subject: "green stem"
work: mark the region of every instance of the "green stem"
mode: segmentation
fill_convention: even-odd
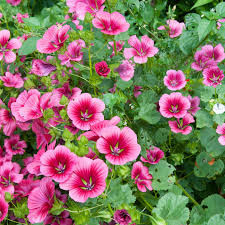
[[[89,63],[90,73],[90,77],[89,80],[91,84],[93,82],[91,82],[93,79],[93,74],[92,67],[91,52],[91,46],[89,46],[88,51]],[[93,86],[94,90],[94,94],[96,95],[96,88],[94,84]]]
[[[4,76],[3,61],[3,58],[1,61],[1,68],[2,76]]]
[[[103,205],[102,203],[101,205],[99,205],[89,208],[82,210],[78,211],[74,211],[67,209],[69,208],[63,208],[67,211],[73,213],[79,213],[93,209],[99,207]]]
[[[116,42],[117,41],[113,40],[114,44],[114,48],[115,56],[117,56],[117,51]]]
[[[11,220],[7,218],[5,219],[7,220],[14,223],[19,224],[25,224],[25,225],[27,224],[23,223]]]
[[[169,146],[171,150],[171,130],[169,133]]]
[[[114,215],[114,213],[112,209],[110,204],[108,204],[108,208],[111,214]]]
[[[217,92],[215,87],[215,98],[217,98]]]
[[[183,192],[194,204],[194,205],[199,206],[198,202],[182,187],[178,182],[177,180],[175,183]]]
[[[141,198],[141,200],[138,199],[139,202],[147,208],[149,212],[151,212],[153,208],[149,202],[148,203],[140,193],[139,195],[137,196]]]

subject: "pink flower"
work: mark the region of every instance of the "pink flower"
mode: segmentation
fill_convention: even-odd
[[[224,75],[222,70],[221,70],[217,67],[209,67],[211,68],[204,69],[203,72],[203,76],[204,80],[203,83],[204,84],[207,86],[213,86],[214,88],[218,85],[221,85],[221,81],[224,79]]]
[[[5,218],[8,212],[9,205],[8,204],[5,200],[4,195],[5,194],[0,191],[0,222],[2,222]]]
[[[118,12],[114,12],[110,14],[111,13],[107,12],[99,11],[96,15],[92,22],[95,28],[97,28],[101,29],[101,32],[105,34],[112,35],[117,35],[123,32],[125,32],[129,29],[130,25],[131,24],[127,23],[124,16]]]
[[[32,162],[27,165],[27,171],[31,174],[35,174],[37,176],[41,175],[40,168],[41,164],[40,160],[41,156],[45,153],[45,150],[44,149],[40,149],[37,153],[38,154],[35,154]]]
[[[13,6],[16,6],[20,4],[21,2],[21,0],[6,0],[7,2]]]
[[[55,186],[51,179],[46,177],[40,181],[40,186],[33,189],[29,196],[28,197],[28,203],[29,213],[28,218],[31,223],[39,223],[43,222],[47,215],[50,209],[53,207],[54,199]]]
[[[205,56],[209,59],[211,59],[215,61],[216,62],[220,62],[224,60],[225,56],[224,49],[222,45],[220,44],[216,45],[218,46],[214,47],[214,49],[212,45],[206,45],[202,47],[202,50]]]
[[[225,22],[225,18],[223,19],[219,19],[217,23],[217,29],[220,29],[222,25],[223,24],[220,24]]]
[[[53,25],[47,30],[43,36],[43,38],[37,41],[37,50],[41,53],[47,53],[47,54],[55,52],[61,48],[66,40],[70,37],[69,36],[67,33],[70,28],[70,26],[68,25],[61,26]]]
[[[148,57],[152,57],[156,54],[158,53],[158,48],[154,47],[154,41],[151,39],[146,35],[145,35],[141,37],[141,41],[135,36],[137,35],[134,35],[130,37],[128,41],[129,45],[133,47],[131,48],[125,48],[124,51],[124,55],[126,59],[130,59],[130,58],[134,57],[134,62],[137,63],[142,64],[147,62],[148,58]]]
[[[84,20],[86,13],[88,12],[94,16],[95,16],[97,12],[105,10],[103,5],[105,1],[106,0],[72,0],[68,0],[66,1],[68,8],[69,6],[69,12],[72,13],[76,13],[79,19]]]
[[[131,178],[135,180],[135,184],[137,184],[138,190],[142,192],[146,192],[148,188],[151,192],[152,188],[151,183],[152,175],[150,175],[148,171],[148,167],[144,166],[143,166],[142,162],[135,162],[133,165],[133,167],[131,173]]]
[[[18,135],[12,135],[9,139],[5,139],[4,142],[4,146],[6,151],[13,155],[15,155],[20,154],[20,155],[24,154],[25,150],[23,149],[27,147],[27,146],[25,141],[20,141],[20,136]]]
[[[25,122],[30,120],[37,119],[43,116],[43,111],[46,109],[51,108],[56,105],[55,104],[55,100],[56,99],[52,98],[52,93],[46,93],[42,96],[40,96],[40,92],[35,89],[31,89],[27,92],[26,90],[21,93],[17,98],[16,102],[13,102],[11,106],[12,113],[13,115],[16,119],[17,120],[21,122]]]
[[[178,119],[175,121],[168,121],[170,127],[172,132],[176,133],[180,133],[184,135],[186,135],[190,133],[191,133],[192,129],[192,127],[188,125],[191,123],[194,123],[195,121],[193,117],[188,113],[182,118]]]
[[[89,130],[91,125],[97,122],[105,120],[103,115],[102,112],[105,108],[105,106],[104,102],[99,99],[95,98],[92,98],[90,94],[86,93],[80,95],[75,99],[69,102],[67,110],[68,115],[71,120],[76,127],[82,130]]]
[[[7,72],[6,71],[5,76],[1,76],[0,79],[4,82],[4,86],[8,87],[12,87],[19,88],[23,87],[24,83],[23,78],[22,80],[21,75],[20,73],[14,74],[9,73],[11,72]]]
[[[221,135],[218,139],[218,140],[221,145],[225,145],[225,123],[221,124],[223,125],[218,125],[216,131],[218,134],[222,134]]]
[[[66,211],[64,211],[58,215],[56,215],[48,214],[45,219],[43,223],[45,225],[50,225],[48,224],[55,225],[72,225],[73,222],[72,219],[68,218],[70,215],[70,213],[69,212],[65,210]]]
[[[14,193],[14,187],[13,183],[20,183],[23,179],[23,174],[19,174],[20,170],[20,168],[19,164],[10,162],[5,161],[7,162],[2,163],[4,164],[0,166],[0,189],[4,192],[8,192],[12,194]]]
[[[123,59],[122,64],[118,65],[120,66],[113,71],[115,71],[119,73],[121,79],[125,81],[129,81],[134,75],[134,71],[135,63],[134,65],[130,59],[130,61],[128,60],[124,60]]]
[[[126,127],[121,130],[118,127],[114,126],[110,126],[112,127],[107,127],[101,130],[101,137],[97,140],[96,145],[97,148],[99,152],[106,155],[105,157],[111,164],[118,165],[122,165],[126,164],[126,163],[137,159],[138,155],[140,154],[141,148],[139,144],[137,142],[137,137],[133,130],[129,129],[131,128]]]
[[[132,221],[131,217],[127,211],[128,210],[123,209],[121,210],[117,210],[114,214],[114,218],[115,222],[119,224],[120,225],[128,225]]]
[[[49,150],[42,155],[40,159],[41,163],[40,169],[41,173],[45,176],[49,176],[50,177],[57,182],[63,182],[67,180],[73,171],[73,169],[78,159],[75,154],[71,152],[68,148],[64,146],[59,145],[53,150]]]
[[[64,85],[60,88],[54,89],[53,92],[53,98],[54,98],[56,103],[55,106],[63,106],[60,103],[60,101],[63,95],[69,99],[69,100],[73,100],[77,98],[81,93],[82,91],[81,89],[76,87],[72,89],[70,88],[69,83],[68,81],[67,83],[63,84]]]
[[[167,20],[167,23],[169,27],[162,26],[158,27],[158,30],[168,30],[168,35],[169,33],[170,38],[174,38],[177,37],[182,34],[183,29],[185,28],[185,24],[183,23],[179,23],[178,21],[174,20]]]
[[[178,90],[179,90],[185,87],[186,83],[185,77],[184,73],[180,70],[176,71],[177,70],[169,70],[165,73],[168,75],[164,77],[164,85],[167,86],[168,89],[173,91]]]
[[[15,49],[19,49],[22,45],[22,44],[19,40],[14,38],[9,41],[10,33],[10,31],[6,30],[1,30],[0,33],[0,62],[4,57],[4,61],[8,64],[9,64],[15,61],[16,59],[16,54],[11,50]]]
[[[162,95],[159,101],[160,111],[161,115],[167,118],[176,117],[174,118],[179,118],[184,117],[191,105],[189,100],[180,93],[178,92],[174,92],[176,93],[171,93],[170,95],[166,94]]]
[[[107,76],[110,72],[110,68],[109,68],[107,63],[104,61],[102,61],[95,64],[95,69],[98,75],[105,77],[107,77]]]
[[[199,106],[200,102],[200,98],[197,96],[193,97],[193,99],[190,95],[187,97],[191,104],[190,109],[189,107],[188,112],[192,114],[193,115],[197,114],[196,113],[200,108]]]
[[[151,146],[149,150],[147,148],[146,152],[147,150],[147,159],[145,159],[145,158],[141,156],[141,160],[144,162],[151,164],[157,164],[164,156],[164,152],[160,149],[154,146]]]
[[[201,71],[206,68],[210,67],[217,66],[217,63],[213,60],[206,57],[205,53],[201,50],[202,51],[197,51],[194,56],[195,60],[196,61],[191,64],[191,68],[197,71]]]
[[[117,52],[120,52],[122,50],[125,43],[124,41],[116,41],[116,48]],[[115,49],[114,42],[112,41],[107,43],[112,47],[113,51],[111,56],[109,57],[113,57],[115,54]],[[109,46],[108,48],[110,48]]]
[[[82,60],[83,58],[83,52],[81,50],[86,47],[85,42],[83,40],[79,39],[72,42],[68,45],[68,51],[65,52],[64,55],[59,54],[58,57],[61,61],[61,65],[67,65],[68,67],[72,67],[70,61],[78,62]]]
[[[96,141],[101,137],[102,132],[104,128],[113,126],[117,125],[120,121],[120,119],[117,115],[110,120],[105,120],[95,123],[94,124],[90,126],[90,131],[88,131],[82,134],[78,137],[78,139],[79,141],[81,137],[84,136],[89,140]]]
[[[105,189],[106,185],[105,181],[107,177],[108,173],[108,168],[107,166],[102,160],[98,159],[93,160],[85,157],[79,159],[77,164],[75,165],[74,170],[72,174],[68,180],[63,183],[59,184],[60,188],[64,190],[69,190],[69,194],[71,198],[75,201],[79,202],[83,202],[87,201],[88,198],[94,198],[102,194]]]
[[[21,19],[25,18],[29,18],[29,17],[28,13],[23,14],[19,13],[18,12],[16,16],[18,23],[23,23],[25,22]]]
[[[48,76],[51,72],[56,70],[56,67],[51,64],[39,59],[36,59],[32,60],[32,68],[30,72],[31,73],[36,74],[34,75],[44,76]]]
[[[138,86],[134,85],[134,95],[136,99],[140,94],[141,96],[142,92],[140,91],[142,88],[142,86]]]
[[[14,195],[16,196],[25,197],[29,195],[30,195],[30,194],[32,190],[40,185],[40,180],[34,180],[31,178],[27,178],[29,179],[24,179],[16,186],[15,187],[15,191]]]

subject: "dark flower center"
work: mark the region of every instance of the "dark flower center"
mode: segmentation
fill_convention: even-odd
[[[171,105],[171,108],[168,110],[173,113],[178,113],[179,112],[178,107],[178,105],[174,106],[175,105]]]
[[[58,173],[61,174],[65,172],[66,167],[65,163],[64,165],[59,162],[59,165],[55,168]]]

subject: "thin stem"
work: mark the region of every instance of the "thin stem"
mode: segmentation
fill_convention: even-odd
[[[3,58],[1,61],[1,68],[2,76],[4,76],[3,61]]]
[[[11,220],[7,218],[5,219],[7,220],[14,223],[19,224],[25,224],[26,225],[26,223],[23,223]]]
[[[73,213],[79,213],[93,209],[99,207],[103,205],[102,203],[101,205],[99,205],[89,208],[79,211],[74,211],[67,209],[69,208],[63,208],[67,211]]]
[[[176,181],[178,182],[188,177],[194,173],[194,170],[192,171],[183,177],[180,178]]]
[[[175,183],[183,192],[194,204],[194,205],[199,206],[198,202],[182,187],[178,182],[177,180]]]
[[[111,214],[114,215],[114,213],[112,209],[110,204],[108,204],[108,208]]]
[[[117,56],[117,51],[116,42],[117,41],[113,40],[114,44],[114,48],[115,56]]]
[[[215,87],[215,98],[217,98],[217,92]]]
[[[147,208],[149,212],[151,212],[153,208],[153,206],[151,206],[151,204],[145,200],[143,196],[141,194],[137,196],[140,197],[142,201],[140,201],[139,199],[137,200]],[[146,204],[143,204],[144,203]]]
[[[89,62],[90,72],[90,76],[89,81],[92,81],[93,79],[92,65],[91,54],[91,46],[89,46],[88,51]],[[94,84],[93,86],[94,90],[94,94],[96,95],[96,88]]]

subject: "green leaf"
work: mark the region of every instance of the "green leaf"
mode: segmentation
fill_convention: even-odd
[[[112,205],[112,207],[114,207],[116,208],[122,204],[129,204],[127,205],[134,203],[136,199],[134,195],[133,196],[132,191],[128,184],[123,185],[123,184],[120,183],[120,179],[118,178],[114,180],[113,179],[110,185],[110,190],[108,194],[107,195],[107,199],[104,201],[106,201]]]
[[[135,119],[141,119],[145,121],[150,124],[155,124],[159,121],[161,117],[160,113],[156,110],[156,105],[154,104],[143,104],[145,105],[141,105],[141,106],[138,116],[135,117]]]
[[[185,18],[186,23],[185,24],[187,28],[189,28],[193,29],[197,27],[198,27],[199,23],[200,23],[201,19],[200,15],[195,13],[190,13],[186,15]]]
[[[175,168],[174,166],[168,163],[164,160],[160,160],[158,164],[151,165],[149,168],[149,173],[152,174],[153,178],[152,185],[153,189],[158,191],[159,190],[167,190],[173,185],[175,181],[175,177],[173,176],[172,175]]]
[[[222,214],[218,214],[210,218],[207,225],[225,225],[225,218]]]
[[[130,87],[133,83],[133,81],[131,80],[127,81],[123,81],[120,77],[116,83],[117,87],[121,89],[122,90],[124,90]]]
[[[69,101],[67,97],[64,95],[63,95],[60,100],[60,104],[63,105],[68,105]]]
[[[29,214],[29,210],[27,206],[27,199],[25,198],[24,197],[21,201],[16,203],[16,207],[15,208],[11,208],[13,211],[14,215],[18,218],[25,218],[25,216]]]
[[[68,141],[72,141],[74,139],[74,135],[67,129],[66,128],[63,132],[62,137],[65,142]]]
[[[141,12],[141,15],[145,22],[149,23],[153,20],[154,16],[154,10],[152,6],[148,3],[146,4],[145,5],[144,10],[145,11]]]
[[[201,93],[201,97],[200,97],[203,102],[209,102],[215,92],[214,88],[205,86],[204,85],[203,90],[202,88],[200,95]]]
[[[225,17],[225,2],[223,2],[219,3],[216,7],[216,11],[221,17]]]
[[[155,138],[156,143],[161,144],[165,143],[167,141],[169,134],[170,130],[169,132],[169,129],[165,128],[159,128],[155,133],[154,138],[155,136],[154,140]]]
[[[54,112],[53,109],[49,108],[45,110],[43,114],[43,116],[45,120],[46,121],[47,121],[54,116]]]
[[[205,128],[200,130],[200,141],[202,145],[207,149],[205,150],[213,156],[211,157],[215,157],[220,155],[224,153],[224,146],[220,145],[218,141],[218,139],[219,135],[217,134],[215,129],[211,128]]]
[[[211,2],[213,2],[213,0],[197,0],[197,1],[191,9],[191,10],[197,7],[202,6]]]
[[[167,225],[177,225],[186,224],[187,221],[189,217],[189,210],[186,206],[188,202],[188,198],[184,196],[180,195],[176,195],[172,193],[168,193],[159,199],[156,209],[155,207],[153,210],[153,212],[157,214],[157,216],[161,217],[162,218],[166,221]]]
[[[202,152],[197,156],[196,161],[197,165],[196,166],[194,169],[194,172],[197,177],[204,177],[211,178],[222,173],[224,168],[224,164],[222,160],[215,160],[215,161],[212,165],[208,163],[211,162],[213,158],[207,153],[206,152]]]
[[[215,21],[210,21],[206,19],[202,19],[199,24],[197,29],[199,38],[199,41],[202,41],[211,31],[213,27],[214,25],[215,27]]]
[[[117,41],[122,40],[120,41],[125,41],[129,39],[130,37],[129,32],[127,31],[125,32],[123,32],[115,36],[115,40]]]
[[[36,49],[37,41],[41,38],[37,37],[32,37],[30,38],[29,38],[25,41],[24,42],[22,46],[19,50],[18,52],[20,56],[23,55],[27,55],[33,53]]]
[[[190,31],[184,30],[182,34],[179,39],[179,46],[182,52],[187,55],[191,53],[193,49],[197,47],[199,42],[199,38],[197,32],[195,31]]]
[[[209,112],[206,111],[202,109],[198,111],[195,116],[196,116],[197,127],[199,128],[208,127],[212,127],[213,123],[211,115],[210,116]]]
[[[23,18],[24,23],[27,24],[27,25],[32,27],[32,26],[36,27],[40,27],[41,26],[40,19],[39,19],[36,17],[30,17],[28,18]]]

